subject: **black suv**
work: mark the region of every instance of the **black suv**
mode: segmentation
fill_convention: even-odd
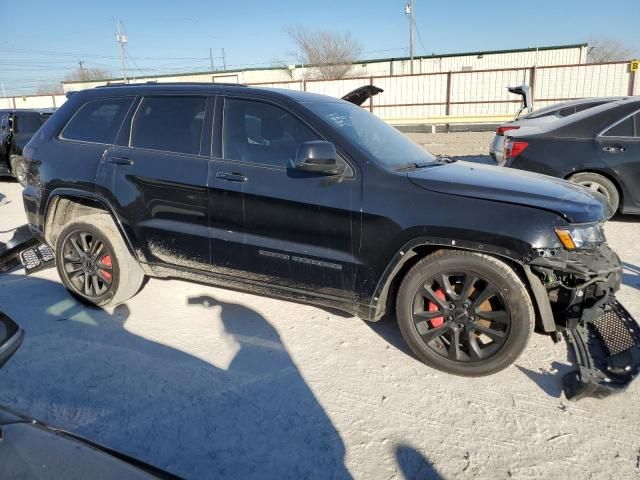
[[[436,368],[463,375],[489,374],[510,365],[524,349],[534,324],[547,333],[571,324],[612,298],[621,281],[621,261],[606,245],[602,224],[610,212],[602,197],[582,187],[537,174],[434,157],[363,108],[339,99],[295,91],[206,84],[149,84],[98,88],[74,93],[33,138],[25,150],[29,178],[23,197],[31,230],[55,250],[57,268],[64,285],[79,299],[100,306],[122,303],[137,293],[146,277],[175,277],[311,302],[343,310],[373,322],[394,311],[406,341],[420,359]]]
[[[23,148],[40,127],[53,112],[48,110],[5,109],[0,111],[0,176],[13,176],[24,186],[26,181],[24,163],[21,156]]]

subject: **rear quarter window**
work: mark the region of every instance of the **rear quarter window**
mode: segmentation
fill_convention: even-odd
[[[104,144],[112,144],[115,140],[116,136],[128,109],[132,102],[132,98],[124,97],[117,98],[107,98],[91,100],[82,105],[76,112],[61,132],[60,137],[64,139]]]
[[[640,112],[626,118],[618,123],[613,125],[601,135],[605,137],[640,137]]]

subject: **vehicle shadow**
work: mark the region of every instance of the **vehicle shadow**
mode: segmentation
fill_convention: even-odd
[[[623,261],[623,267],[622,282],[623,284],[634,288],[640,290],[640,267]]]
[[[616,213],[609,221],[615,222],[632,223],[638,223],[640,220],[640,216],[636,215],[632,215],[628,214],[624,215],[620,213]]]
[[[21,275],[4,275],[0,291],[0,308],[18,322],[27,333],[23,346],[0,373],[0,404],[118,450],[186,478],[352,478],[344,464],[345,447],[338,432],[300,373],[276,331],[259,313],[245,306],[200,296],[187,299],[188,306],[210,309],[211,321],[219,324],[226,339],[236,347],[227,369],[200,359],[217,347],[201,343],[198,357],[153,340],[153,328],[148,339],[136,334],[128,324],[130,309],[124,304],[110,312],[83,306],[74,301],[59,283]],[[175,327],[178,334],[189,327],[183,324],[195,315],[206,323],[208,313],[179,317]]]
[[[576,360],[572,348],[567,348],[567,364],[557,362],[553,362],[548,370],[541,369],[538,371],[531,370],[516,364],[515,366],[526,376],[535,383],[548,395],[556,398],[560,397],[563,391],[563,378],[565,374],[576,368],[575,364]],[[411,357],[419,361],[415,355],[407,345],[403,338],[394,315],[387,315],[377,322],[365,322],[371,329],[396,348]]]
[[[552,362],[550,370],[541,369],[538,371],[531,370],[516,364],[515,366],[525,375],[539,387],[548,395],[555,398],[560,398],[563,392],[563,376],[577,368],[575,365],[569,365],[556,362]]]
[[[443,479],[432,464],[418,451],[413,447],[406,445],[397,445],[395,452],[396,459],[405,480],[439,480]]]
[[[391,314],[387,314],[378,321],[376,322],[364,322],[364,323],[387,342],[397,349],[411,357],[417,359],[415,355],[411,350],[404,340],[400,331],[395,315]]]

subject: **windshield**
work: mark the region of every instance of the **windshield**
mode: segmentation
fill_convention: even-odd
[[[375,161],[383,166],[394,169],[410,164],[422,165],[435,162],[435,157],[413,142],[402,133],[359,106],[347,103],[309,103],[304,104],[312,111],[329,123]]]

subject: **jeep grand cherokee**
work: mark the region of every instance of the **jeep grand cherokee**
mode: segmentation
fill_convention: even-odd
[[[621,262],[606,244],[602,225],[610,211],[600,195],[565,181],[527,172],[437,158],[361,107],[338,99],[297,91],[210,84],[149,84],[98,88],[75,93],[40,130],[25,149],[28,183],[23,199],[32,231],[55,250],[57,268],[63,284],[79,299],[102,307],[122,303],[137,293],[146,277],[176,277],[337,307],[372,322],[394,311],[407,344],[423,362],[445,371],[465,375],[486,375],[508,366],[522,353],[534,325],[546,333],[575,326],[612,300],[621,280]]]

